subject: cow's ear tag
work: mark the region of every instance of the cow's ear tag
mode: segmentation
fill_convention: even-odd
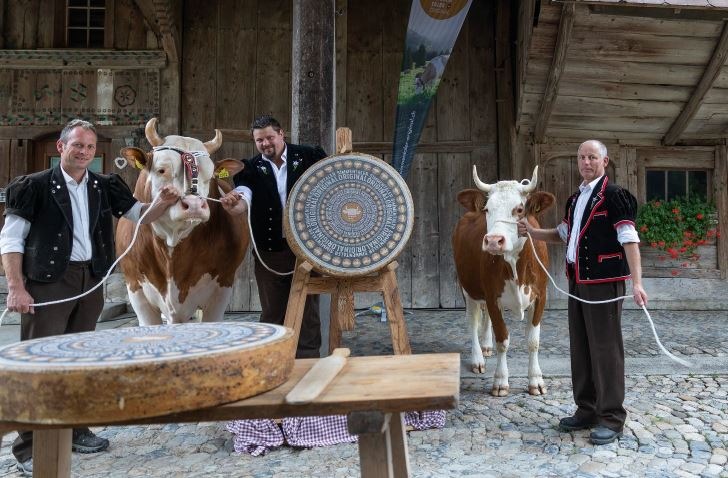
[[[227,169],[225,168],[221,168],[216,174],[218,178],[223,179],[228,178],[230,175]]]
[[[140,170],[144,169],[144,165],[138,160],[135,159],[134,164],[135,167]]]

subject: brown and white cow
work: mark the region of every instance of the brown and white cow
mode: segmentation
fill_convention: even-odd
[[[532,225],[538,226],[537,216],[553,204],[554,195],[544,192],[535,192],[538,167],[534,168],[532,180],[514,181],[501,181],[494,184],[480,182],[474,165],[473,177],[478,190],[470,189],[459,192],[457,199],[468,210],[455,227],[452,243],[458,278],[464,294],[472,342],[471,359],[472,371],[482,373],[486,370],[483,354],[492,355],[492,342],[491,323],[496,342],[497,362],[491,394],[504,397],[509,391],[508,372],[506,355],[510,342],[509,333],[502,313],[508,308],[512,315],[522,320],[527,316],[526,333],[529,354],[528,385],[529,393],[535,395],[546,394],[546,389],[538,360],[540,333],[540,323],[546,300],[547,277],[537,262],[527,238],[518,237],[516,221],[525,216]],[[548,267],[547,247],[544,242],[536,241],[535,246],[541,261]]]
[[[150,202],[164,185],[173,184],[182,194],[180,200],[150,225],[141,225],[135,245],[121,262],[131,303],[142,325],[160,324],[164,314],[169,324],[189,321],[200,308],[205,321],[221,320],[232,295],[232,287],[237,268],[243,261],[249,242],[247,219],[243,216],[233,217],[223,209],[219,202],[208,201],[207,197],[218,199],[232,188],[218,176],[233,175],[244,167],[240,161],[228,159],[214,163],[210,157],[222,144],[222,135],[218,129],[214,139],[205,143],[193,138],[170,135],[161,139],[156,129],[157,118],[153,118],[146,125],[146,138],[155,149],[148,154],[137,148],[124,148],[121,152],[128,162],[141,169],[133,194],[139,201]],[[116,233],[117,256],[121,254],[130,243],[135,226],[131,221],[121,218]]]

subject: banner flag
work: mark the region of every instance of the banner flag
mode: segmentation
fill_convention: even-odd
[[[432,99],[435,95],[451,52],[468,11],[472,0],[413,0],[408,25],[398,91],[392,165],[405,179],[409,171],[416,147],[420,137]]]

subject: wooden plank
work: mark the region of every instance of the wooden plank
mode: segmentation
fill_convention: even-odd
[[[32,168],[30,163],[31,159],[31,146],[30,141],[21,139],[11,140],[10,145],[10,178],[14,178],[22,174],[26,174],[32,172]]]
[[[497,124],[499,157],[499,177],[512,177],[517,159],[514,154],[516,135],[514,119],[513,74],[512,76],[513,66],[511,56],[511,4],[509,0],[499,0],[496,7],[495,38],[496,85]]]
[[[516,107],[515,118],[518,119],[520,115],[521,102],[522,96],[526,82],[526,74],[529,57],[529,52],[532,36],[535,6],[535,0],[525,0],[520,2],[518,8],[517,31],[516,54],[516,71],[515,75],[516,89]]]
[[[344,123],[352,129],[354,141],[380,141],[392,139],[391,131],[384,132],[382,121],[384,110],[382,102],[383,96],[383,76],[382,25],[385,16],[389,14],[385,5],[380,2],[371,3],[363,2],[350,2],[348,8],[348,16],[356,21],[349,22],[348,27],[347,80],[347,115]]]
[[[88,69],[90,64],[95,69],[138,69],[163,68],[166,63],[166,57],[163,51],[151,50],[128,50],[124,51],[88,50],[65,50],[61,49],[47,50],[38,50],[16,49],[14,50],[0,50],[0,64],[3,68],[22,69],[52,69],[69,70]]]
[[[718,231],[720,234],[720,239],[717,244],[718,266],[720,273],[720,277],[725,280],[728,275],[728,152],[725,146],[717,148],[716,155],[715,170],[713,176],[714,186],[714,193],[713,197],[718,211]]]
[[[618,59],[610,60],[599,58],[586,60],[569,57],[564,72],[564,78],[580,79],[584,81],[608,81],[612,82],[654,85],[659,84],[693,87],[699,80],[704,70],[703,65],[679,65],[659,63],[645,63]],[[544,58],[536,56],[531,57],[528,64],[527,75],[528,84],[536,84],[537,79],[546,77],[551,63],[550,56]],[[716,84],[717,87],[728,87],[728,72],[721,72]]]
[[[702,103],[706,93],[713,85],[728,55],[728,23],[724,23],[723,31],[704,72],[691,97],[666,134],[663,141],[667,145],[673,145],[684,131],[687,125],[693,117]]]
[[[255,114],[271,114],[281,122],[285,131],[290,130],[291,95],[291,1],[273,0],[264,2],[258,2],[258,10],[256,15],[258,36],[256,43],[259,52],[263,52],[256,57],[255,85]]]
[[[114,47],[120,49],[142,49],[146,48],[146,35],[147,29],[151,29],[155,34],[160,35],[157,21],[154,17],[153,11],[152,0],[116,0],[113,18],[114,22]]]
[[[257,36],[254,13],[258,0],[248,0],[241,2],[230,0],[222,0],[220,4],[220,26],[217,30],[217,42],[222,61],[217,62],[216,83],[215,125],[224,127],[223,136],[228,138],[227,129],[238,129],[243,131],[246,140],[250,138],[249,126],[256,114],[254,106],[254,96],[257,66],[256,61],[257,49],[249,47],[255,44]]]
[[[663,278],[686,279],[721,279],[721,271],[714,269],[694,269],[676,268],[668,269],[664,268],[642,267],[643,277],[650,278]]]
[[[66,427],[65,429],[43,430],[38,430],[33,433],[33,476],[45,477],[70,478],[71,462],[71,455],[68,450],[71,448],[72,436],[72,429]]]
[[[418,308],[440,308],[440,296],[434,291],[439,291],[439,260],[440,242],[449,240],[448,234],[441,234],[439,230],[438,211],[438,195],[431,192],[437,191],[438,181],[438,163],[436,154],[418,154],[413,163],[408,181],[411,185],[414,204],[414,225],[411,240],[411,307]]]
[[[556,45],[553,52],[549,51],[548,54],[552,54],[552,61],[551,66],[547,80],[543,98],[541,102],[534,129],[534,141],[539,143],[543,141],[558,91],[558,87],[561,75],[566,59],[568,49],[568,45],[571,40],[572,32],[574,21],[574,5],[568,3],[563,5],[561,18],[557,35]]]
[[[382,139],[387,140],[394,137],[398,91],[406,33],[411,4],[406,1],[398,0],[388,5],[387,14],[383,15],[382,35]]]
[[[11,141],[9,140],[0,140],[0,188],[5,188],[6,186],[12,178],[10,174],[11,157],[10,159]]]
[[[449,142],[453,148],[464,145],[476,143],[484,145],[496,144],[498,140],[498,124],[499,104],[496,99],[501,93],[496,94],[496,59],[494,53],[495,46],[494,35],[486,34],[475,34],[471,32],[489,31],[495,23],[495,5],[491,2],[472,2],[466,21],[468,27],[467,64],[469,79],[469,98],[470,102],[469,117],[470,142],[466,141]],[[425,152],[430,152],[429,145],[421,143],[418,147],[418,151]],[[447,151],[431,151],[434,152],[456,152],[461,150],[451,149]]]
[[[601,32],[597,36],[586,26],[579,25],[573,29],[571,41],[580,48],[573,48],[569,55],[570,59],[586,61],[597,60],[619,60],[632,62],[658,63],[702,66],[707,63],[715,44],[715,39],[697,38],[677,35],[673,37],[643,35],[639,33],[614,31],[610,32]],[[543,41],[540,36],[534,34],[531,50],[531,55],[551,55],[550,40]]]
[[[587,80],[573,76],[565,72],[562,76],[559,85],[560,92],[573,97],[610,98],[608,99],[677,102],[684,102],[688,100],[693,90],[691,87],[670,85],[654,85],[597,80]],[[535,101],[535,97],[541,97],[544,92],[544,85],[537,82],[531,82],[526,85],[523,95],[528,95],[525,99],[531,102]],[[706,97],[706,102],[723,102],[724,98],[728,103],[728,90],[720,89],[712,89]]]
[[[617,14],[602,14],[584,9],[579,16],[579,24],[589,28],[596,32],[612,31],[637,32],[641,34],[671,37],[676,35],[694,37],[715,38],[720,35],[722,26],[720,21],[703,21],[672,19],[657,19],[649,16],[646,10],[642,9],[638,10],[645,16],[629,16]]]
[[[469,37],[475,33],[471,31],[471,22],[465,22],[452,50],[438,89],[435,105],[437,128],[437,141],[448,141],[469,140],[471,137],[469,128],[470,122],[471,95],[469,82],[470,78],[468,56]]]
[[[181,129],[199,129],[210,131],[215,128],[215,115],[216,109],[209,105],[216,105],[217,37],[216,31],[218,19],[217,8],[212,8],[208,5],[197,2],[185,2],[185,9],[184,16],[187,20],[184,29],[184,42],[182,59],[181,106],[182,115],[181,122]]]
[[[652,116],[673,117],[680,113],[681,108],[679,104],[668,101],[644,101],[637,99],[593,98],[585,96],[573,96],[569,94],[563,94],[553,98],[552,115],[573,115],[596,116],[600,117],[607,116]],[[526,93],[523,111],[524,115],[532,115],[537,119],[541,113],[540,108],[536,110],[538,96]]]
[[[39,5],[39,12],[44,12],[38,15],[38,28],[36,34],[36,48],[40,48],[45,49],[54,47],[54,27],[55,19],[52,13],[55,8],[55,0],[40,0]],[[0,19],[0,25],[3,24],[1,17]]]
[[[696,260],[690,260],[683,258],[672,259],[667,252],[649,246],[649,244],[645,244],[640,247],[642,263],[643,267],[670,269],[688,269],[692,270],[701,269],[718,269],[717,249],[716,245],[708,246],[700,246],[695,249],[695,254],[700,257]]]

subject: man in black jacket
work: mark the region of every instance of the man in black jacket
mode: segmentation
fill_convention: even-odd
[[[247,211],[246,204],[251,203],[250,215],[254,242],[263,263],[255,256],[255,273],[262,310],[260,322],[283,325],[292,279],[292,275],[280,275],[275,272],[289,272],[294,269],[296,258],[286,242],[283,230],[283,212],[288,194],[298,178],[313,164],[327,155],[322,148],[286,143],[284,130],[276,119],[266,114],[254,120],[251,130],[256,147],[260,154],[244,161],[244,169],[233,177],[236,189],[222,199],[222,205],[233,214],[241,214]],[[318,295],[308,295],[305,306],[296,358],[318,358],[321,338]],[[240,200],[242,194],[248,202]]]
[[[0,236],[0,251],[8,285],[7,307],[11,311],[21,313],[21,340],[94,330],[104,302],[102,287],[79,299],[37,308],[32,304],[74,297],[92,288],[107,272],[114,260],[114,235],[112,215],[138,220],[149,205],[138,203],[127,186],[118,175],[100,175],[87,170],[95,156],[97,137],[94,126],[84,120],[72,120],[64,128],[56,145],[60,156],[60,164],[54,168],[16,178],[7,186],[6,220]],[[73,430],[72,449],[81,453],[100,452],[109,446],[108,440],[95,435],[87,428]],[[25,474],[32,474],[32,431],[20,431],[12,450],[18,462],[18,469]],[[145,218],[145,222],[151,222],[177,201],[179,194],[173,186],[166,186],[160,193],[159,200]]]
[[[647,295],[642,285],[639,238],[634,226],[637,208],[636,200],[628,191],[610,183],[605,171],[609,160],[606,146],[597,140],[588,140],[578,148],[578,168],[583,180],[579,188],[567,201],[564,219],[558,227],[553,229],[535,229],[524,220],[519,223],[519,233],[524,236],[527,230],[535,240],[567,243],[566,269],[569,280],[569,293],[584,300],[597,301],[611,299],[625,295],[625,280],[631,277],[635,304],[647,304]],[[623,405],[625,393],[624,362],[624,350],[621,329],[622,300],[600,304],[588,304],[570,298],[568,308],[573,395],[577,408],[575,415],[560,419],[559,428],[564,432],[596,427],[590,435],[591,442],[598,445],[612,442],[621,436],[626,416]]]

